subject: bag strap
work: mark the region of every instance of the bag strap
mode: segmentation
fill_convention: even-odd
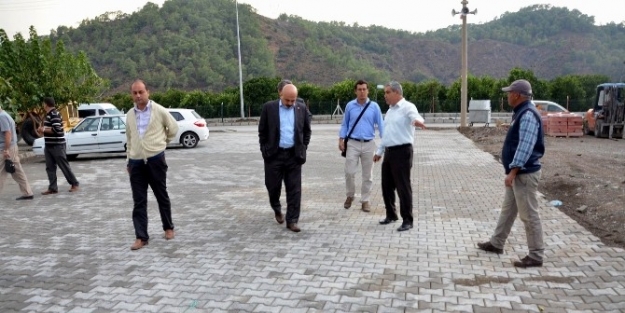
[[[350,131],[345,139],[346,140],[350,137],[355,128],[355,127],[368,107],[370,105],[371,101],[368,101],[365,106],[364,108],[357,118],[354,124],[354,125]]]

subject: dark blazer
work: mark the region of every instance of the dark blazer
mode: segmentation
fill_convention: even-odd
[[[259,132],[259,138],[260,148],[264,161],[270,160],[277,154],[279,146],[280,136],[279,100],[275,100],[265,103],[263,106],[258,126]],[[296,160],[300,165],[306,163],[306,152],[311,136],[311,115],[303,101],[299,97],[294,106],[294,120],[295,124],[294,131],[294,153]]]

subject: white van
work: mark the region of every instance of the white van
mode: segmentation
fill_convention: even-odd
[[[124,114],[111,103],[90,103],[88,104],[84,103],[79,105],[78,110],[79,118],[84,118],[90,116],[111,115],[120,114]]]

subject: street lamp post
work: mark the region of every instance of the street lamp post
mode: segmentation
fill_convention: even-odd
[[[236,12],[237,35],[238,49],[238,56],[239,76],[240,98],[240,106],[241,118],[245,118],[244,105],[243,85],[242,76],[241,50],[240,34],[239,29],[238,7],[238,1],[235,0]]]
[[[467,103],[468,85],[467,81],[468,75],[468,59],[467,36],[467,14],[477,14],[477,8],[473,11],[469,11],[467,6],[468,2],[467,0],[462,0],[461,3],[463,6],[460,12],[456,12],[455,10],[452,10],[452,16],[459,14],[461,15],[462,23],[462,45],[461,58],[462,62],[461,77],[461,117],[460,121],[461,127],[466,127]]]

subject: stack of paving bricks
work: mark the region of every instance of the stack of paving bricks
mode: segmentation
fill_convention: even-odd
[[[543,126],[545,134],[549,136],[558,137],[579,137],[583,136],[582,127],[582,116],[574,114],[566,113],[559,113],[555,114],[547,114],[542,116],[543,122]]]

